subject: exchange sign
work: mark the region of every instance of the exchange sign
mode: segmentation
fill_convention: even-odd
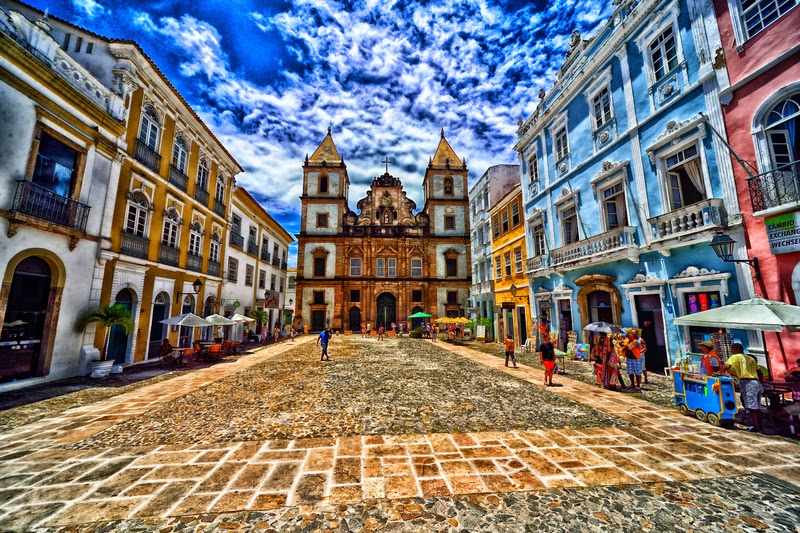
[[[769,218],[765,220],[769,243],[773,254],[787,253],[800,251],[800,213],[796,212]]]

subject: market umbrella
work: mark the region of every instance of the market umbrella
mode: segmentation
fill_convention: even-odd
[[[193,327],[205,327],[210,326],[213,324],[203,318],[192,313],[187,313],[159,321],[164,324],[178,326],[195,328]]]
[[[236,313],[230,319],[234,321],[235,322],[255,322],[256,320],[250,317],[249,317]]]
[[[440,318],[435,320],[435,322],[442,324],[452,324],[457,323],[454,318],[446,317],[442,317]]]
[[[470,323],[473,321],[468,318],[464,317],[458,317],[454,319],[455,323],[465,324]]]
[[[422,312],[418,312],[408,316],[407,318],[430,318],[432,315]]]
[[[213,314],[206,317],[205,318],[210,324],[223,326],[226,325],[233,325],[237,323],[235,320],[230,319],[218,314]]]
[[[594,322],[589,324],[583,328],[584,330],[596,333],[617,334],[625,334],[621,327],[608,323],[600,321],[598,322]]]
[[[674,320],[675,324],[683,326],[697,326],[761,331],[780,332],[787,326],[790,330],[800,330],[800,307],[759,297],[755,297],[750,299],[730,304],[725,306],[680,317]]]

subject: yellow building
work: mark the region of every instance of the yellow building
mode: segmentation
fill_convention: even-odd
[[[186,343],[200,334],[190,329],[165,326],[160,320],[189,312],[203,316],[219,311],[222,282],[222,263],[225,253],[230,194],[235,174],[243,170],[153,63],[134,42],[102,42],[95,46],[95,54],[104,49],[115,58],[114,72],[118,89],[126,103],[127,149],[124,154],[112,224],[110,248],[102,254],[105,270],[100,303],[122,303],[130,307],[136,328],[129,336],[119,326],[112,329],[107,356],[119,363],[133,363],[156,357],[161,338],[169,338],[173,344]],[[95,342],[103,342],[99,332]]]
[[[494,273],[495,329],[498,341],[502,342],[507,334],[511,334],[517,346],[523,345],[530,334],[531,321],[529,301],[529,289],[525,271],[526,245],[522,211],[522,189],[518,183],[489,210],[489,217],[491,221],[492,243],[492,261]]]

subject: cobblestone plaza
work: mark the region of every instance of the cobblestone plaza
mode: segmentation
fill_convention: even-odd
[[[7,411],[0,436],[0,522],[5,530],[66,531],[272,531],[732,531],[753,530],[796,531],[800,518],[797,483],[800,478],[800,449],[795,442],[701,423],[670,408],[561,377],[561,387],[542,388],[540,370],[522,364],[518,369],[503,368],[502,359],[461,346],[410,339],[377,340],[338,336],[331,343],[331,362],[320,362],[312,337],[269,347],[230,362],[158,379],[114,396],[64,410],[25,406]]]

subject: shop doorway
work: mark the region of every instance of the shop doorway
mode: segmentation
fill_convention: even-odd
[[[348,318],[348,329],[351,331],[361,331],[361,312],[359,307],[354,306],[350,308]]]
[[[394,321],[396,323],[396,299],[393,294],[386,292],[379,295],[377,299],[377,320],[376,327],[383,326],[386,331]]]
[[[115,364],[124,364],[126,361],[126,356],[128,352],[129,336],[124,327],[119,325],[113,325],[110,330],[108,343],[107,356],[107,360],[113,360]],[[124,288],[117,293],[114,303],[114,305],[120,305],[129,311],[132,318],[134,314],[134,297],[133,293],[130,289]]]
[[[311,331],[322,331],[325,327],[325,310],[311,310]]]
[[[160,292],[155,298],[151,313],[151,323],[148,354],[148,359],[159,357],[159,350],[162,339],[167,338],[168,334],[168,326],[160,322],[169,316],[169,295],[164,292]]]
[[[562,299],[556,301],[559,319],[558,326],[558,346],[561,351],[566,351],[569,338],[569,334],[573,329],[571,302],[570,300]]]
[[[20,262],[14,271],[3,322],[2,332],[0,336],[0,381],[6,381],[38,375],[42,356],[43,343],[48,315],[48,304],[50,297],[52,277],[50,267],[46,261],[37,257],[28,257]]]
[[[527,340],[527,322],[526,311],[525,307],[517,307],[518,326],[519,336],[518,345],[520,346],[524,345]]]
[[[634,300],[639,326],[641,330],[641,337],[645,342],[647,347],[646,362],[646,370],[650,372],[663,373],[665,368],[669,365],[667,354],[664,323],[660,296],[656,294],[648,294],[644,295],[636,295]]]

